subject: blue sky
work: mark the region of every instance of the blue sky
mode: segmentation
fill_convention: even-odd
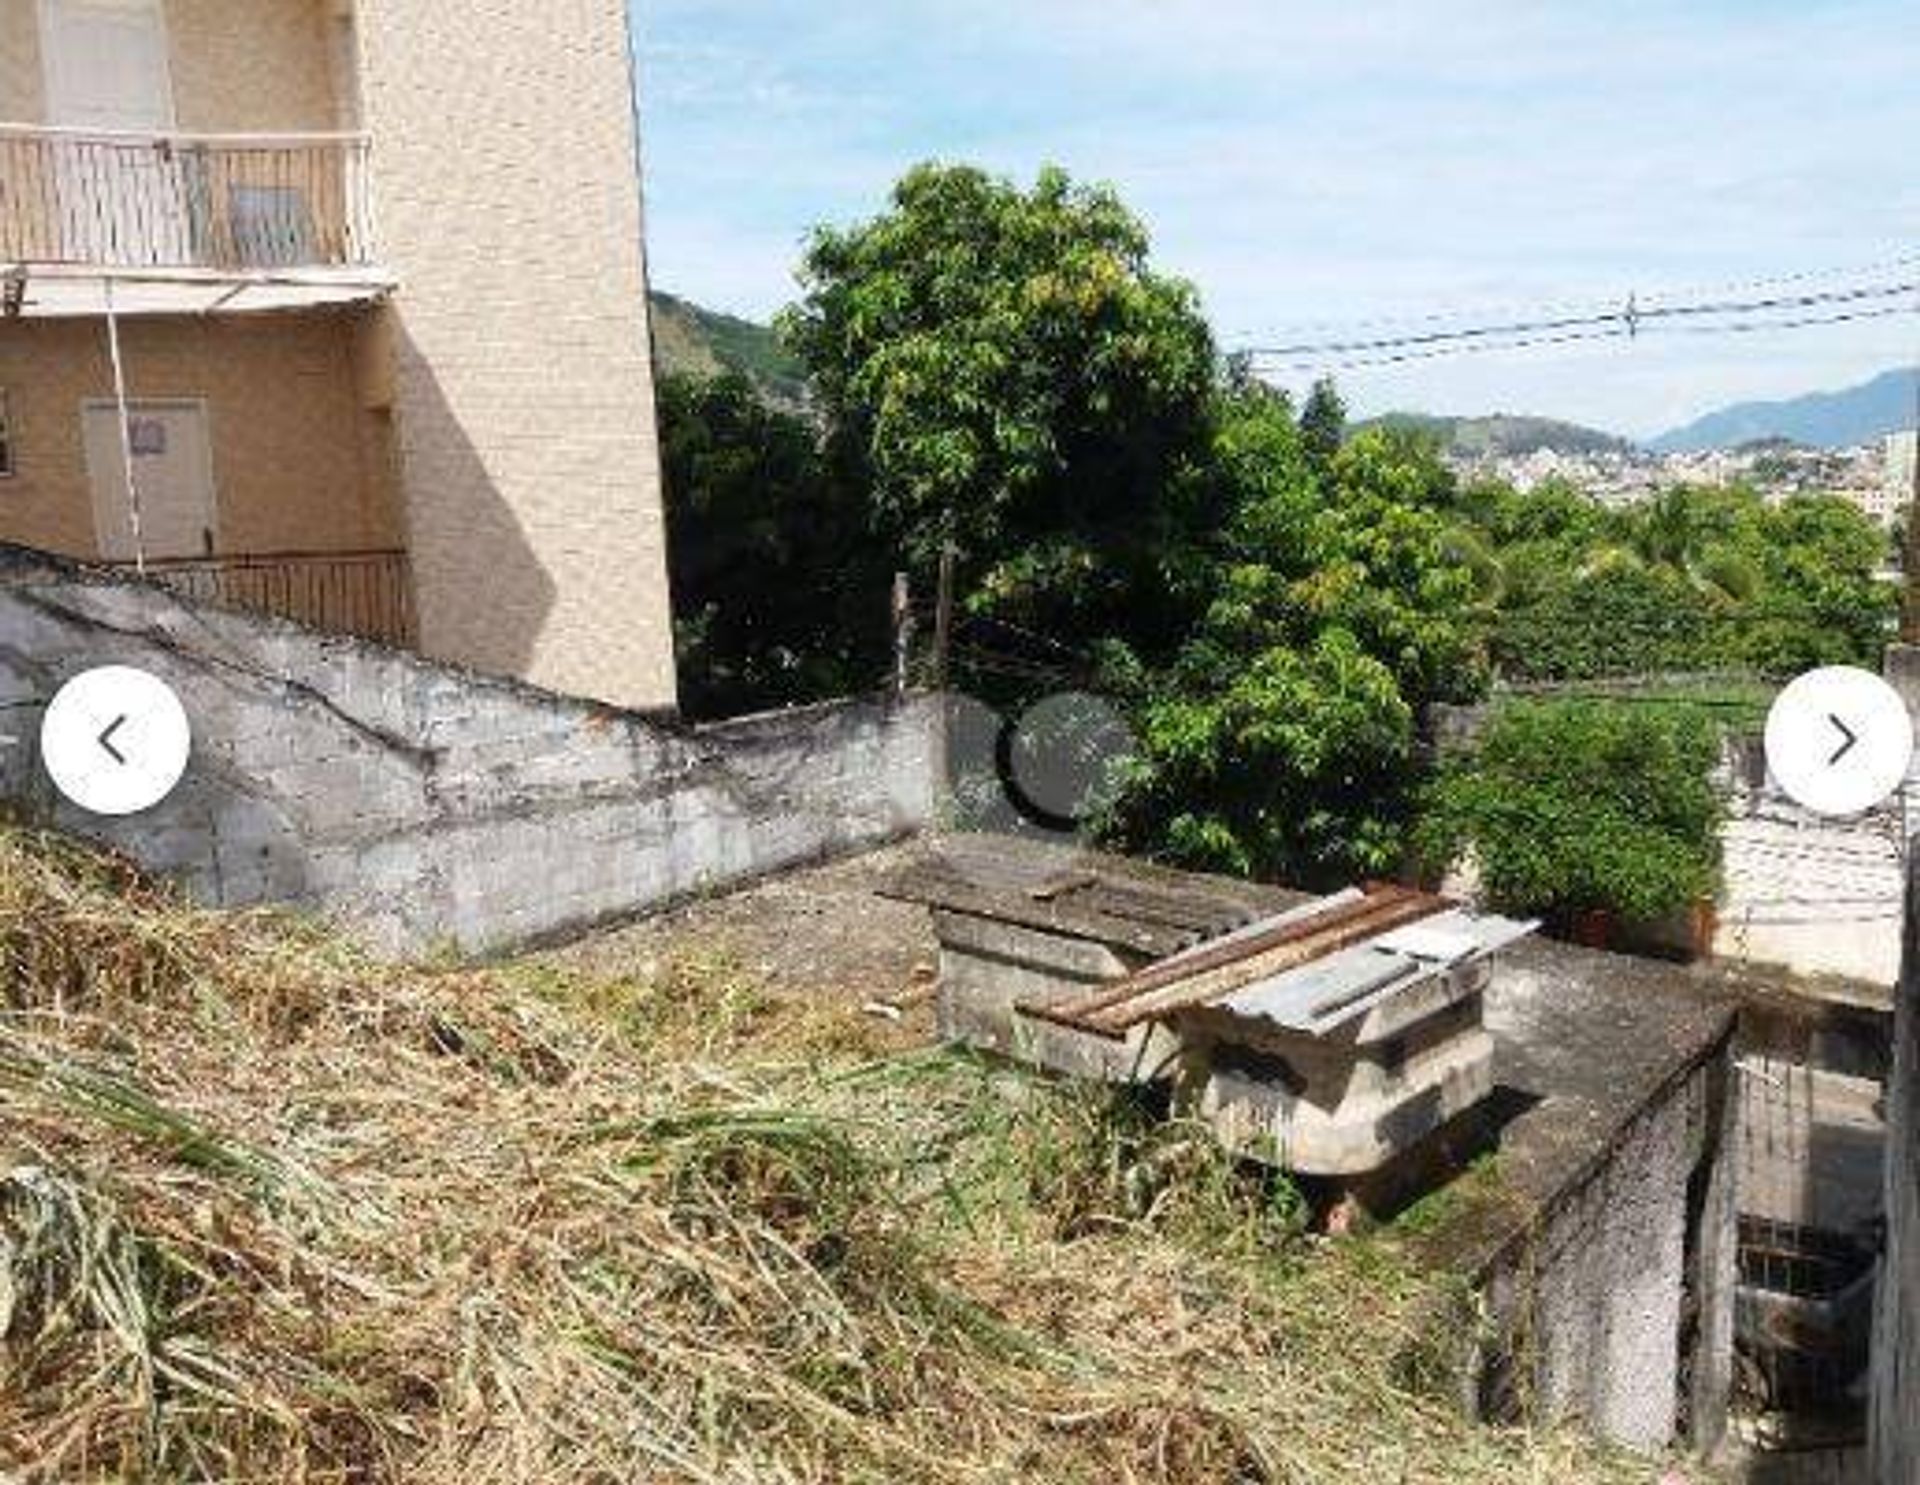
[[[1158,266],[1196,282],[1223,344],[1298,340],[1315,325],[1447,311],[1474,312],[1727,285],[1767,275],[1877,264],[1920,253],[1920,25],[1911,0],[1668,0],[1668,4],[1389,0],[1303,5],[1255,0],[635,0],[653,281],[711,306],[761,318],[793,296],[792,267],[808,227],[873,215],[900,170],[920,158],[964,159],[1026,180],[1045,161],[1116,186],[1153,229]],[[1730,400],[1845,385],[1920,355],[1920,315],[1794,333],[1552,348],[1342,373],[1356,408],[1541,412],[1647,435]]]

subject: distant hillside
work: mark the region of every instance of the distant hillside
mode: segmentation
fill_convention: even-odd
[[[1567,454],[1587,454],[1625,451],[1631,446],[1626,440],[1600,430],[1549,418],[1503,414],[1475,417],[1456,417],[1398,412],[1381,415],[1360,425],[1409,429],[1434,436],[1448,453],[1459,458],[1525,455],[1544,449]]]
[[[1648,446],[1658,452],[1682,453],[1734,447],[1759,440],[1781,439],[1816,448],[1842,448],[1864,443],[1914,424],[1914,371],[1902,369],[1887,372],[1861,385],[1841,391],[1815,393],[1783,401],[1743,403],[1724,408],[1650,441]]]
[[[781,347],[772,328],[700,306],[670,294],[654,291],[651,298],[655,356],[663,372],[712,377],[727,371],[738,372],[753,381],[768,401],[790,408],[805,403],[805,374],[799,363]]]

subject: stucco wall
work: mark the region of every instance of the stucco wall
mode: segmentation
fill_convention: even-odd
[[[42,123],[44,110],[43,74],[38,35],[38,0],[0,0],[0,122]]]
[[[204,320],[179,317],[132,320],[123,324],[123,352],[133,397],[207,399],[222,552],[230,553],[346,550],[397,545],[400,534],[392,471],[381,455],[379,417],[362,410],[356,386],[355,343],[365,316],[314,314]],[[112,379],[101,321],[21,321],[0,330],[0,384],[9,394],[17,474],[0,482],[0,540],[83,557],[98,552],[80,420],[83,400],[112,396]]]
[[[216,905],[288,902],[347,919],[381,947],[414,952],[449,943],[472,952],[495,950],[660,904],[674,897],[924,827],[931,816],[931,701],[852,703],[781,713],[697,730],[651,721],[346,640],[330,640],[271,620],[186,605],[150,587],[89,576],[30,554],[0,550],[0,703],[16,736],[35,736],[35,712],[66,677],[100,664],[129,663],[163,676],[182,698],[195,730],[194,757],[182,786],[156,810],[126,822],[87,817],[53,798],[30,746],[0,751],[0,794],[23,800],[64,828],[119,846]]]
[[[1639,1449],[1661,1449],[1674,1438],[1682,1405],[1682,1319],[1690,1290],[1697,1305],[1699,1329],[1691,1339],[1693,1392],[1686,1398],[1692,1442],[1708,1448],[1722,1427],[1732,1320],[1734,1182],[1726,1158],[1732,1115],[1725,1089],[1729,1068],[1720,1057],[1696,1069],[1641,1113],[1584,1183],[1557,1199],[1529,1241],[1514,1248],[1489,1277],[1485,1293],[1500,1336],[1498,1398],[1486,1397],[1495,1417],[1523,1415],[1537,1422],[1579,1421],[1605,1438]]]
[[[329,0],[166,0],[177,123],[184,130],[198,132],[284,132],[332,130],[336,125],[327,27],[329,23]]]
[[[328,34],[331,0],[165,0],[176,123],[182,130],[212,132],[290,132],[333,129],[336,123]],[[38,30],[38,0],[0,0],[0,121],[43,123],[46,108]]]
[[[1893,1485],[1920,1483],[1920,863],[1914,863],[1908,885],[1904,970],[1896,1015],[1894,1071],[1886,1102],[1889,1125],[1886,1196],[1888,1235],[1877,1308],[1878,1326],[1874,1355],[1872,1446],[1873,1480]]]
[[[366,119],[375,141],[374,187],[383,257],[403,284],[394,306],[396,414],[422,645],[427,653],[583,696],[640,708],[672,707],[675,689],[650,362],[626,14],[622,0],[489,0],[457,6],[365,0],[358,13]]]

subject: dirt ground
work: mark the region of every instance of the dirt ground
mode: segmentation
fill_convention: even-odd
[[[743,889],[693,901],[634,923],[592,934],[541,957],[570,968],[608,977],[643,975],[669,959],[688,954],[726,959],[776,993],[828,997],[862,1006],[889,1006],[904,1011],[903,1021],[932,1023],[928,1011],[936,970],[937,950],[927,909],[875,896],[874,887],[915,848],[906,844],[776,875]]]

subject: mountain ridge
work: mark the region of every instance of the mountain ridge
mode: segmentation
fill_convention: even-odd
[[[1915,415],[1914,370],[1898,367],[1849,388],[1813,392],[1790,398],[1739,402],[1713,411],[1647,441],[1646,447],[1657,453],[1689,453],[1782,439],[1807,447],[1833,449],[1855,446],[1913,426]]]
[[[1475,416],[1428,414],[1394,410],[1356,423],[1357,429],[1386,428],[1413,431],[1438,438],[1447,454],[1463,459],[1523,456],[1544,449],[1559,453],[1582,454],[1630,451],[1632,441],[1597,428],[1549,417],[1504,413]]]
[[[806,404],[807,391],[805,369],[784,347],[772,327],[709,308],[657,288],[648,292],[655,358],[662,375],[682,374],[709,379],[731,371],[746,377],[769,404],[788,410],[798,410]]]

